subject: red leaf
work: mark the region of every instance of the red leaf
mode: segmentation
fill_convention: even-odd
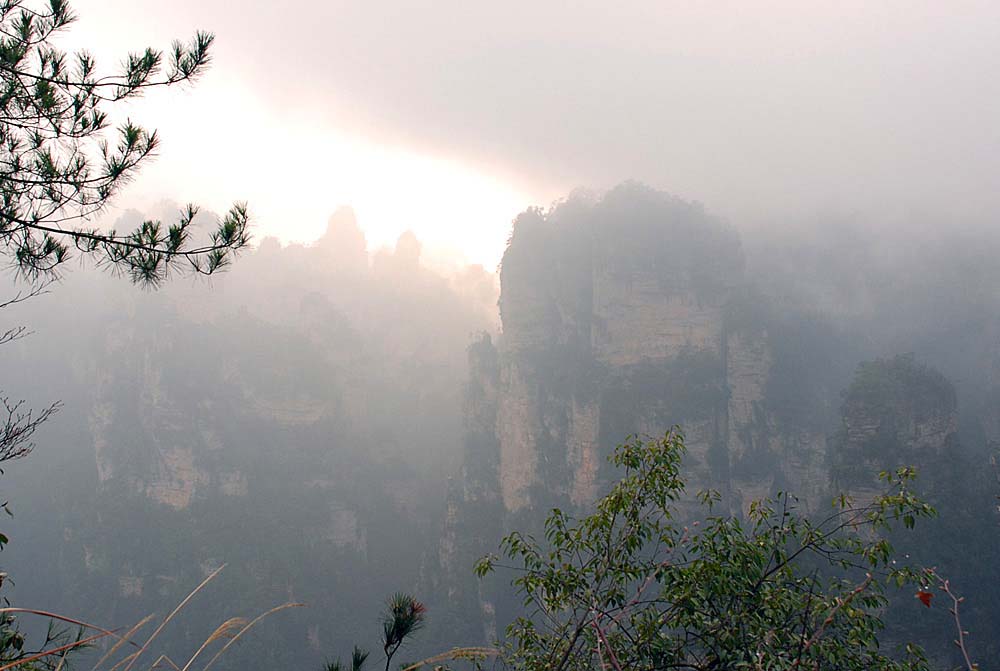
[[[918,590],[915,595],[915,598],[919,599],[928,609],[931,605],[931,601],[934,595],[930,592],[922,590]]]

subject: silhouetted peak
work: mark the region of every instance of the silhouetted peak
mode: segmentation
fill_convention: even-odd
[[[325,234],[317,241],[317,247],[334,254],[337,258],[342,260],[367,258],[367,242],[364,234],[358,224],[354,209],[349,206],[340,206],[329,218]]]
[[[412,231],[408,230],[401,234],[396,243],[394,257],[399,262],[411,266],[418,266],[422,249],[422,245]]]

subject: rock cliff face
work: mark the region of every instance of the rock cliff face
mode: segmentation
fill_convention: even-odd
[[[925,472],[923,479],[933,484],[941,469],[935,467],[946,463],[950,450],[957,442],[958,424],[956,393],[954,387],[939,372],[917,363],[912,355],[902,355],[892,358],[862,363],[853,382],[845,393],[840,431],[831,440],[830,460],[831,476],[840,488],[863,492],[875,486],[874,474],[881,470],[893,468],[903,463],[920,464]]]
[[[685,478],[690,492],[709,487],[719,490],[733,514],[741,514],[751,502],[782,490],[795,492],[808,508],[823,502],[844,473],[837,465],[852,460],[868,473],[878,471],[873,459],[856,459],[854,454],[868,450],[884,459],[927,456],[945,451],[956,430],[954,395],[932,373],[905,375],[878,361],[859,370],[859,379],[898,374],[899,387],[882,385],[874,396],[854,384],[837,420],[834,389],[815,394],[801,385],[815,375],[807,354],[798,370],[786,360],[810,335],[784,326],[746,288],[738,233],[692,205],[635,185],[624,185],[596,202],[576,196],[545,214],[531,210],[518,218],[501,269],[502,334],[496,345],[486,338],[470,349],[471,373],[464,476],[466,484],[453,489],[446,528],[448,566],[469,565],[475,554],[493,550],[502,531],[536,525],[550,506],[583,510],[603,492],[614,475],[606,470],[607,456],[629,433],[659,435],[679,424],[686,436]],[[453,531],[461,525],[467,532],[460,544]],[[892,438],[892,451],[874,443]],[[469,556],[457,561],[463,543]]]
[[[502,335],[496,346],[486,339],[474,347],[470,389],[480,390],[481,400],[472,404],[475,440],[466,440],[466,471],[478,470],[477,496],[498,497],[506,516],[554,505],[584,506],[596,499],[607,482],[606,456],[629,433],[660,435],[676,423],[684,430],[689,451],[686,475],[690,490],[711,486],[723,492],[733,512],[779,490],[795,491],[808,503],[819,501],[836,482],[844,456],[871,449],[885,458],[924,457],[945,450],[957,430],[954,392],[937,373],[908,371],[905,359],[861,365],[838,419],[834,403],[826,399],[828,422],[819,421],[802,398],[808,390],[795,387],[811,375],[809,363],[790,374],[786,358],[811,336],[783,326],[768,312],[766,299],[747,294],[739,236],[696,206],[630,183],[612,191],[599,202],[576,196],[545,215],[532,209],[518,218],[503,264],[501,278]],[[873,461],[853,459],[860,468],[873,468]]]
[[[701,481],[713,481],[706,459],[720,436],[719,418],[712,410],[687,412],[678,389],[660,389],[664,394],[644,394],[648,387],[663,387],[663,381],[649,371],[672,369],[692,379],[701,394],[711,396],[724,364],[725,312],[730,293],[741,282],[743,261],[736,232],[705,215],[699,207],[635,185],[623,185],[597,203],[576,196],[546,215],[532,210],[519,217],[502,265],[500,302],[503,332],[497,348],[495,379],[482,383],[498,389],[495,427],[498,492],[508,513],[567,499],[576,506],[592,501],[599,491],[608,443],[632,431],[660,433],[681,420],[688,420],[689,443],[700,458]],[[468,460],[483,459],[483,453],[469,453]]]
[[[508,515],[552,504],[585,506],[597,497],[606,481],[605,460],[613,446],[630,433],[661,434],[675,424],[683,426],[689,446],[688,481],[693,488],[713,486],[731,495],[734,506],[765,494],[789,482],[815,489],[821,487],[824,443],[817,433],[781,425],[768,409],[767,389],[774,357],[766,329],[740,329],[730,317],[730,305],[743,288],[743,259],[738,234],[696,206],[630,183],[614,190],[597,203],[577,196],[546,214],[531,210],[518,218],[502,267],[500,304],[503,328],[499,344],[478,343],[474,356],[491,347],[492,368],[473,365],[470,388],[491,390],[491,405],[476,405],[477,439],[467,447],[466,464],[495,463],[493,489]]]
[[[140,353],[126,350],[127,335],[119,334],[106,342],[105,353],[109,359],[119,359],[120,366],[92,366],[102,370],[93,387],[89,423],[94,446],[98,480],[105,487],[119,485],[131,492],[178,510],[188,508],[195,493],[211,485],[213,479],[205,469],[197,464],[195,454],[205,446],[192,444],[183,410],[164,383],[163,363],[155,364],[158,355],[170,355],[152,344]],[[232,483],[214,483],[232,490]]]
[[[17,573],[38,576],[27,588],[48,596],[56,611],[89,613],[98,621],[118,621],[177,602],[213,568],[227,563],[221,597],[187,622],[178,637],[186,640],[217,617],[216,606],[249,613],[295,599],[316,604],[310,615],[297,614],[281,640],[308,640],[330,653],[368,635],[388,585],[418,593],[434,576],[421,573],[421,558],[439,549],[437,536],[447,477],[459,464],[463,420],[486,441],[494,440],[498,398],[495,386],[470,395],[463,419],[461,387],[466,377],[465,347],[470,333],[493,329],[496,319],[495,277],[478,267],[447,277],[419,264],[419,242],[405,234],[395,249],[368,255],[364,239],[349,213],[339,212],[322,242],[309,248],[265,242],[209,289],[172,283],[159,292],[138,294],[101,276],[84,276],[80,305],[47,312],[49,332],[72,334],[52,351],[66,352],[41,379],[61,377],[59,392],[72,410],[51,453],[53,477],[36,476],[46,487],[23,488],[16,496],[49,515],[32,515],[34,538],[52,537],[52,551],[38,550],[39,565]],[[481,475],[470,469],[461,501],[495,502],[496,469]],[[296,652],[276,665],[314,666],[320,661]],[[486,341],[481,379],[497,367]],[[261,646],[284,657],[286,645]]]

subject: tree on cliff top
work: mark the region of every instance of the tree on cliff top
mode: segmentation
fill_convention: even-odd
[[[209,275],[227,265],[234,253],[249,243],[247,206],[236,204],[202,243],[190,240],[197,207],[188,205],[174,224],[146,221],[130,232],[102,231],[85,224],[108,205],[158,148],[158,135],[128,120],[120,124],[110,141],[108,106],[140,96],[146,89],[192,81],[207,69],[214,35],[199,31],[187,45],[175,41],[167,54],[150,48],[127,56],[118,74],[99,75],[94,58],[85,51],[69,54],[51,46],[52,39],[75,20],[66,0],[29,1],[0,0],[0,245],[27,277],[51,276],[68,257],[71,246],[137,282],[156,285],[176,268]]]

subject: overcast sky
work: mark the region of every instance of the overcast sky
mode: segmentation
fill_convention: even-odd
[[[631,177],[695,200],[736,223],[830,210],[906,216],[917,211],[983,217],[1000,204],[1000,2],[740,2],[455,0],[265,3],[212,0],[74,0],[80,19],[69,37],[107,59],[148,44],[162,46],[201,27],[217,33],[214,69],[190,91],[158,93],[129,111],[164,134],[161,155],[121,200],[124,206],[163,197],[223,208],[234,199],[250,200],[260,233],[307,241],[318,236],[337,204],[353,203],[373,243],[384,244],[409,227],[430,244],[461,249],[471,260],[496,265],[513,215],[530,204],[545,204],[578,185],[601,189]]]

